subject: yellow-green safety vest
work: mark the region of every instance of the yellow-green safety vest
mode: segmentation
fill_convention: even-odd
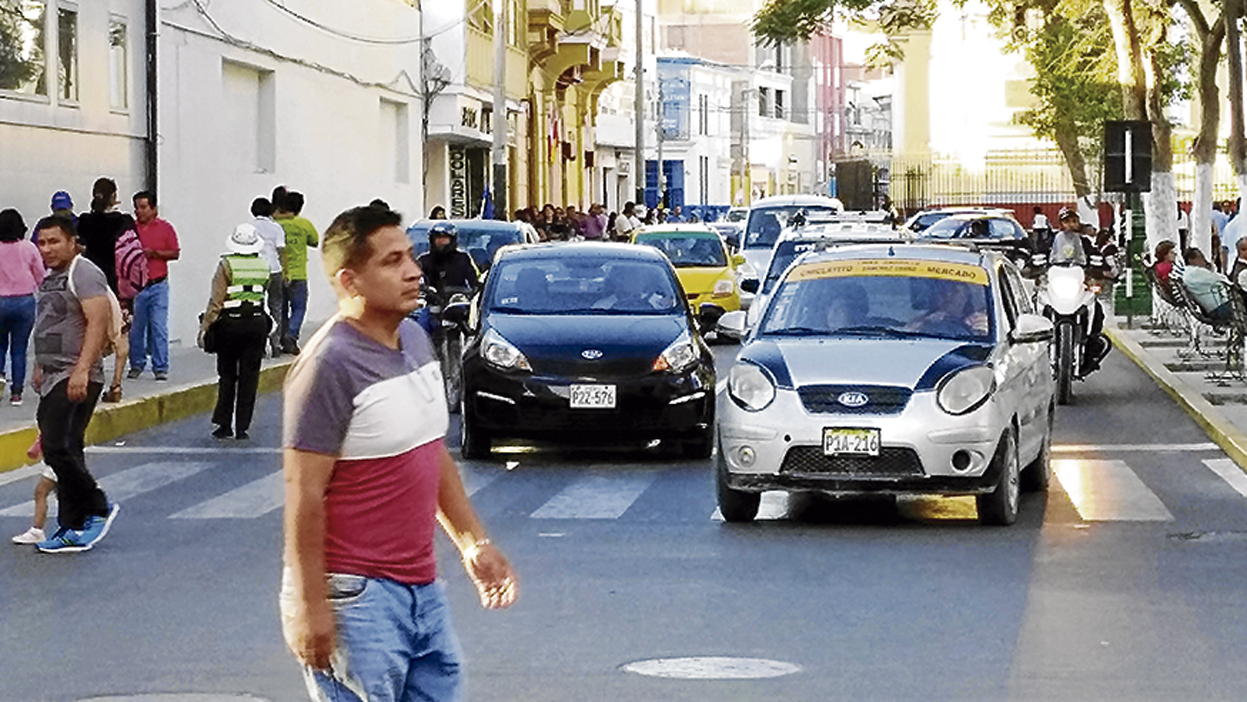
[[[264,305],[265,291],[269,281],[270,273],[267,262],[258,255],[229,255],[224,257],[229,270],[230,280],[224,305],[226,309],[239,307],[246,303]]]

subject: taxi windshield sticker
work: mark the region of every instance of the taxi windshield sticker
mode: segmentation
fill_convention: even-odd
[[[989,281],[986,269],[976,265],[933,261],[878,259],[874,260],[851,260],[803,264],[793,269],[787,280],[794,282],[829,278],[879,276],[888,277],[913,277],[957,281],[986,286]]]

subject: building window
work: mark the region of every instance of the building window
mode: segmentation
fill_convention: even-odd
[[[698,133],[701,135],[707,135],[709,132],[709,96],[704,94],[698,95],[699,111],[699,129]]]
[[[702,155],[699,159],[699,178],[700,204],[704,205],[709,203],[709,157]]]
[[[222,140],[222,148],[227,150],[227,161],[235,170],[251,173],[269,173],[276,170],[276,123],[275,80],[272,72],[241,64],[225,61],[222,66],[223,132],[232,138]]]
[[[123,19],[111,18],[109,28],[109,74],[110,108],[114,110],[124,110],[128,108],[128,62],[127,27]]]
[[[774,112],[773,116],[777,119],[783,119],[785,116],[785,93],[781,90],[775,90],[774,108]]]
[[[40,0],[0,0],[0,89],[28,95],[47,96],[45,41],[46,3]]]
[[[470,27],[487,34],[492,34],[493,20],[494,22],[492,2],[483,1],[481,2],[469,2],[470,7],[467,16],[467,22]]]
[[[62,101],[77,102],[79,98],[78,49],[78,13],[76,9],[62,7],[58,9],[57,17],[58,73],[58,96]]]
[[[758,88],[758,94],[759,98],[758,105],[758,112],[759,116],[766,117],[770,116],[769,108],[770,94],[769,96],[770,90],[767,88]]]
[[[411,152],[410,135],[410,126],[408,106],[404,103],[382,99],[380,102],[382,122],[382,152],[395,154],[394,178],[397,183],[410,183],[410,156]]]

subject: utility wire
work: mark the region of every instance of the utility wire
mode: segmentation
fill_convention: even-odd
[[[270,5],[282,12],[325,33],[341,38],[360,43],[380,45],[400,45],[417,43],[431,39],[464,23],[468,16],[484,6],[488,0],[481,0],[472,8],[466,11],[464,17],[427,34],[423,36],[419,36],[400,38],[387,38],[369,37],[344,31],[325,24],[292,10],[279,0],[264,0]]]

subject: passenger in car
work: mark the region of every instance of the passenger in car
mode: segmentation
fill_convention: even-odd
[[[934,303],[928,312],[915,318],[906,326],[906,330],[933,333],[960,331],[959,326],[977,335],[985,335],[988,330],[988,318],[985,311],[978,308],[972,297],[970,284],[947,280],[936,280],[933,287]]]

